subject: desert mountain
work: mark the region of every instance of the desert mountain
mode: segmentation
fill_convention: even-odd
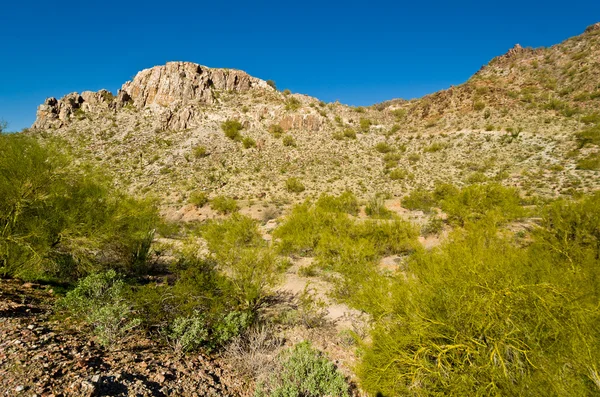
[[[399,197],[418,186],[430,187],[439,180],[460,184],[492,179],[522,188],[525,192],[553,196],[591,190],[600,185],[600,178],[593,162],[598,147],[579,147],[575,134],[596,122],[600,98],[600,24],[595,24],[586,29],[584,33],[549,48],[523,48],[518,45],[492,60],[464,84],[411,101],[393,100],[369,107],[352,107],[336,103],[327,104],[309,96],[278,91],[264,81],[237,70],[210,68],[187,62],[172,62],[141,71],[114,95],[108,91],[73,93],[60,99],[50,98],[39,107],[32,133],[65,138],[77,155],[97,163],[114,173],[121,184],[138,193],[152,192],[164,198],[164,204],[180,205],[192,192],[200,190],[213,194],[224,194],[243,199],[264,198],[275,201],[312,196],[324,191],[339,192],[348,189],[363,197],[381,193]],[[294,194],[285,183],[294,177],[306,189]],[[227,137],[222,127],[229,120],[235,131]]]

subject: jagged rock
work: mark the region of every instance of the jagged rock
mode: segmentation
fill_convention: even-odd
[[[598,22],[589,26],[585,29],[585,33],[587,33],[595,31],[600,30],[600,22]]]
[[[104,89],[96,92],[71,93],[60,99],[48,98],[44,104],[39,106],[36,120],[32,127],[37,129],[58,128],[68,124],[77,109],[87,112],[97,112],[109,109],[118,110],[131,103],[138,109],[149,108],[157,117],[157,129],[188,129],[198,114],[194,106],[198,104],[210,104],[216,102],[214,91],[227,91],[240,92],[256,89],[274,90],[265,81],[255,78],[240,70],[226,69],[213,69],[190,62],[170,62],[165,65],[143,70],[136,75],[133,80],[125,83],[116,96]]]

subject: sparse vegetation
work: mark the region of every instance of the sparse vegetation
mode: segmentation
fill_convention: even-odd
[[[227,138],[236,141],[240,141],[242,138],[240,132],[243,128],[242,124],[237,120],[227,120],[220,125]]]

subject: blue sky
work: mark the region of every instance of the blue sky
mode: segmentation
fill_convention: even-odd
[[[5,1],[0,8],[0,118],[9,122],[9,130],[19,130],[32,124],[37,106],[50,96],[60,97],[70,92],[105,88],[114,92],[139,70],[175,60],[196,62],[207,66],[243,69],[256,77],[275,80],[279,88],[312,95],[326,101],[336,100],[353,105],[367,105],[398,97],[413,98],[463,82],[492,58],[505,52],[516,43],[526,46],[548,46],[580,33],[589,25],[600,20],[600,1],[507,1],[497,2],[475,1],[313,1],[178,1],[111,1],[58,2],[26,1]]]

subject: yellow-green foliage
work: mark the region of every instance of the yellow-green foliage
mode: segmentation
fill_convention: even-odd
[[[210,201],[211,208],[221,214],[228,214],[234,212],[238,210],[238,208],[236,200],[230,197],[224,196],[217,196]]]
[[[140,271],[144,268],[153,237],[153,231],[158,221],[158,215],[153,203],[147,200],[136,200],[113,188],[113,184],[107,177],[80,164],[79,171],[73,171],[68,157],[50,146],[42,146],[35,139],[20,135],[0,136],[0,274],[30,278],[52,278],[70,282],[90,272],[110,268],[116,268],[128,273]]]
[[[580,147],[582,147],[587,144],[600,145],[600,124],[596,124],[595,126],[581,131],[576,134],[576,137],[579,143]]]
[[[243,128],[242,124],[237,120],[227,120],[221,124],[221,127],[226,136],[230,139],[236,141],[240,141],[242,138],[240,132]]]
[[[494,222],[487,218],[456,230],[442,246],[429,252],[420,251],[408,260],[405,275],[398,275],[389,281],[386,294],[375,293],[381,301],[371,312],[376,320],[370,342],[363,345],[363,357],[358,372],[363,388],[373,395],[451,396],[594,395],[599,393],[600,343],[600,232],[600,193],[578,202],[558,202],[543,209],[543,220],[531,237],[532,241],[528,246],[516,245],[512,236],[497,229]],[[477,207],[479,201],[469,203]]]
[[[218,264],[222,267],[233,285],[239,299],[246,308],[253,309],[259,305],[267,294],[269,288],[274,286],[279,281],[282,265],[260,234],[257,222],[247,217],[235,213],[231,218],[220,221],[213,221],[206,226],[202,234],[208,243],[209,248],[214,254]]]
[[[400,219],[384,220],[355,220],[347,214],[349,205],[340,203],[351,202],[353,198],[348,193],[336,199],[324,195],[314,204],[309,201],[295,207],[279,228],[274,231],[274,237],[278,239],[277,249],[283,254],[314,255],[318,266],[322,268],[340,273],[343,277],[336,282],[336,292],[339,297],[358,307],[371,304],[358,298],[378,276],[375,270],[380,258],[386,255],[406,253],[413,250],[418,233],[415,227]],[[377,286],[384,286],[379,281]]]
[[[293,177],[291,177],[286,180],[285,186],[286,184],[286,189],[288,192],[297,193],[303,192],[305,190],[305,186],[304,185],[299,178]]]

